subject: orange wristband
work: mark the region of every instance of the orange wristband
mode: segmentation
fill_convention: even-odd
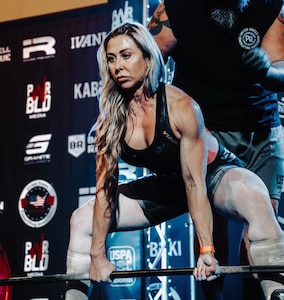
[[[214,254],[215,250],[213,245],[210,246],[206,246],[200,247],[200,254],[202,254],[206,252],[213,252]]]

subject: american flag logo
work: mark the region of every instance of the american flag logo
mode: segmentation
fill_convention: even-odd
[[[34,206],[35,207],[39,207],[44,206],[46,198],[46,194],[45,196],[35,195],[31,195],[29,198],[29,204]]]

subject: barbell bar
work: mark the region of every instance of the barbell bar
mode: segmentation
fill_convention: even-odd
[[[89,273],[71,273],[69,274],[38,275],[32,276],[28,276],[5,278],[0,278],[0,286],[4,286],[17,284],[40,283],[46,283],[66,281],[74,281],[89,280]],[[122,278],[128,278],[139,277],[141,278],[159,276],[166,276],[189,275],[193,275],[194,268],[170,268],[168,269],[135,270],[119,271],[114,271],[110,276],[111,280]],[[241,266],[218,266],[216,269],[215,275],[236,274],[259,273],[284,273],[284,265],[276,265],[274,266],[270,265],[256,266],[245,265]]]

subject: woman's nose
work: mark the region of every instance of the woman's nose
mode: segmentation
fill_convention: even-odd
[[[116,74],[119,73],[119,72],[122,68],[121,60],[119,59],[117,59],[116,62],[115,68],[115,72]]]

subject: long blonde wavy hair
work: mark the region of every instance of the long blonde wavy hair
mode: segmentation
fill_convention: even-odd
[[[160,83],[165,81],[165,68],[163,59],[160,51],[155,41],[146,27],[136,22],[126,22],[109,33],[100,47],[97,54],[98,64],[102,82],[102,89],[99,102],[100,112],[99,116],[95,125],[96,135],[96,163],[97,185],[100,181],[100,189],[104,190],[106,197],[109,202],[109,207],[112,213],[117,208],[115,203],[118,180],[118,162],[121,151],[121,142],[124,138],[126,130],[126,120],[130,113],[129,104],[126,100],[121,89],[116,84],[110,74],[107,58],[107,48],[109,40],[120,35],[126,35],[131,37],[143,54],[143,57],[148,60],[149,64],[148,72],[145,76],[144,83],[144,91],[145,95],[154,95]]]

